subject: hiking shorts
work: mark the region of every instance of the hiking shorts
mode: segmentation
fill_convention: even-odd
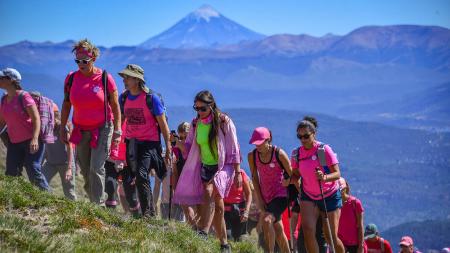
[[[342,199],[340,191],[341,190],[337,190],[336,192],[328,197],[325,198],[326,206],[328,212],[331,212],[336,210],[342,208]],[[325,212],[325,208],[323,199],[318,200],[314,200],[309,197],[302,189],[301,192],[301,201],[309,201],[314,203],[318,207],[321,212]]]
[[[268,212],[272,214],[275,218],[275,223],[281,220],[281,216],[284,211],[286,210],[287,206],[287,198],[285,197],[276,197],[267,204],[267,207],[266,212]]]
[[[201,180],[206,183],[211,181],[211,180],[214,176],[218,170],[218,165],[210,165],[202,164],[201,167]]]

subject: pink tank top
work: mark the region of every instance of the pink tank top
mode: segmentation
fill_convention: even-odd
[[[261,192],[264,202],[267,204],[275,198],[280,197],[287,197],[287,192],[286,188],[282,186],[283,174],[283,170],[277,160],[275,155],[275,151],[276,147],[273,145],[272,151],[272,155],[271,159],[269,163],[263,163],[260,159],[259,154],[260,153],[256,152],[256,165],[260,183]]]

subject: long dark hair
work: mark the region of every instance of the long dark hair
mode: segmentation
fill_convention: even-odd
[[[216,159],[218,155],[217,146],[217,137],[218,135],[221,122],[220,117],[221,112],[219,108],[217,106],[214,98],[211,92],[207,90],[202,90],[204,91],[201,91],[195,96],[194,103],[198,101],[202,102],[208,105],[211,109],[212,116],[213,116],[211,124],[211,131],[209,132],[208,139],[209,147],[211,152]],[[197,114],[197,119],[199,119],[201,115]]]

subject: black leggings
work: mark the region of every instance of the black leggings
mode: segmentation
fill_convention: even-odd
[[[123,170],[119,172],[117,172],[112,162],[106,161],[105,164],[105,174],[106,172],[105,181],[105,191],[108,196],[106,202],[106,207],[112,207],[116,206],[119,199],[117,195],[118,182],[117,180],[120,174],[122,177],[123,183],[123,187],[125,194],[126,199],[130,208],[135,208],[138,204],[137,196],[136,191],[136,187],[133,183],[134,176],[132,175],[130,167],[125,166]]]
[[[225,211],[224,216],[224,217],[226,224],[226,228],[227,230],[231,230],[231,236],[233,237],[234,241],[240,241],[241,237],[241,235],[246,233],[247,227],[247,222],[242,222],[240,221],[241,217],[241,210],[245,208],[245,202],[242,202],[238,204],[226,204],[226,207],[228,207],[232,209],[228,211]]]

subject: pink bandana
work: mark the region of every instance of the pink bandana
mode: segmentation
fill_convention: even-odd
[[[92,52],[90,52],[84,48],[79,48],[76,50],[76,54],[79,55],[85,55],[91,58],[93,58],[93,56]]]
[[[212,122],[213,117],[212,115],[214,114],[210,113],[211,114],[207,117],[203,119],[201,119],[201,122],[204,124],[208,124]]]

